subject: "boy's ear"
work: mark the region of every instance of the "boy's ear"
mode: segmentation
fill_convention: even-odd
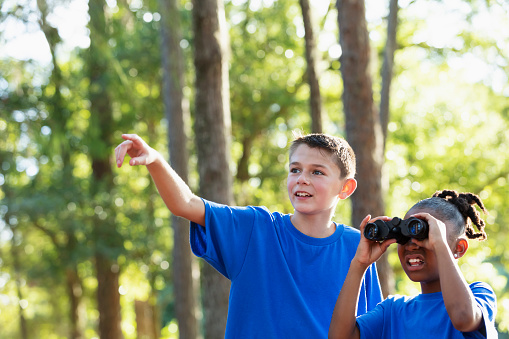
[[[456,243],[456,245],[453,250],[454,257],[456,258],[460,258],[465,254],[468,249],[469,245],[467,240],[463,238],[459,238]]]
[[[348,179],[347,178],[339,195],[340,200],[341,199],[345,199],[349,197],[355,190],[357,186],[357,183],[355,179],[351,178]]]

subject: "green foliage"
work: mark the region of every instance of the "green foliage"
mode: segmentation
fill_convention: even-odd
[[[91,188],[93,183],[90,151],[98,144],[111,155],[122,133],[138,133],[163,154],[167,154],[166,120],[163,115],[159,23],[156,0],[106,6],[108,14],[106,48],[100,52],[108,69],[108,94],[112,100],[111,145],[90,132],[91,120],[90,103],[87,93],[90,82],[84,71],[86,51],[77,49],[66,58],[56,60],[62,76],[56,77],[54,68],[32,62],[0,58],[0,318],[1,338],[17,338],[20,300],[31,331],[42,337],[66,337],[70,327],[66,277],[69,268],[75,269],[82,283],[81,294],[86,315],[85,338],[97,336],[94,292],[97,285],[92,258],[94,246],[103,243],[105,252],[111,249],[110,240],[122,242],[110,255],[117,258],[121,273],[123,327],[126,338],[135,338],[134,300],[148,300],[159,307],[165,337],[174,337],[176,332],[172,294],[172,231],[169,224],[169,215],[145,169],[126,166],[114,170],[113,189],[101,192],[92,203]],[[504,250],[509,237],[503,222],[509,218],[508,159],[504,152],[508,147],[509,108],[507,80],[509,73],[509,35],[495,23],[507,28],[507,9],[499,2],[469,1],[456,8],[449,8],[445,1],[409,2],[401,9],[393,86],[391,94],[391,114],[384,172],[385,178],[387,215],[401,216],[417,201],[445,188],[474,192],[480,195],[490,213],[486,216],[488,240],[483,243],[473,242],[466,257],[459,262],[467,281],[485,280],[495,288],[499,301],[498,322],[501,332],[509,329],[508,253]],[[309,130],[308,91],[305,75],[304,44],[298,3],[289,1],[259,2],[227,1],[225,5],[230,37],[230,87],[232,126],[232,169],[236,178],[234,186],[236,204],[266,205],[272,211],[293,212],[286,193],[287,149],[294,129]],[[344,121],[340,102],[342,87],[338,60],[330,56],[328,48],[322,48],[321,79],[325,118],[325,132],[342,135]],[[192,55],[191,2],[181,1],[182,44],[186,63],[186,86],[184,93],[192,111],[194,78]],[[380,87],[379,75],[386,25],[383,12],[369,22],[373,49],[373,72],[375,99]],[[452,38],[444,42],[437,37],[433,27],[445,23],[429,21],[423,9],[437,10],[451,11],[458,23]],[[337,42],[337,14],[334,9],[319,16],[319,37],[324,45],[333,46]],[[390,254],[390,262],[396,274],[397,293],[419,293],[419,288],[404,275],[395,252]],[[92,239],[94,221],[114,215],[112,239]],[[347,200],[338,206],[336,220],[349,225],[350,205]],[[12,15],[30,20],[28,8],[1,10],[3,20]],[[197,188],[196,157],[190,159],[190,185]],[[493,18],[491,30],[479,28],[480,18]],[[14,264],[14,252],[23,258],[17,269]],[[336,41],[324,44],[331,35]],[[376,4],[367,1],[368,10]],[[17,282],[22,296],[19,301]]]

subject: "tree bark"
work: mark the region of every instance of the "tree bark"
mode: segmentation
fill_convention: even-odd
[[[11,253],[13,260],[13,265],[15,276],[16,289],[18,300],[19,321],[20,337],[22,339],[28,339],[29,337],[28,326],[24,310],[22,306],[21,301],[24,299],[23,294],[21,287],[21,267],[19,251],[19,247],[15,243],[15,239],[19,237],[17,231],[11,227],[13,235],[11,239]]]
[[[380,119],[383,136],[383,153],[385,153],[385,148],[387,137],[388,124],[390,116],[390,91],[393,75],[394,54],[396,49],[396,36],[398,21],[398,0],[390,0],[387,30],[387,39],[384,54],[384,59],[381,73],[382,83],[381,90],[380,113]],[[395,285],[394,274],[388,262],[387,254],[386,252],[378,262],[379,274],[384,297],[394,293],[395,289]]]
[[[115,257],[122,251],[123,241],[115,226],[114,210],[110,200],[104,198],[104,192],[111,192],[113,188],[113,175],[110,160],[111,156],[110,145],[114,144],[111,140],[113,129],[112,109],[108,86],[109,81],[107,52],[108,48],[107,41],[108,33],[106,27],[104,8],[105,4],[102,0],[89,0],[89,12],[90,46],[87,54],[86,65],[90,81],[89,90],[90,110],[91,114],[88,133],[90,143],[88,147],[92,165],[92,175],[93,179],[90,190],[93,206],[102,211],[102,218],[97,213],[93,218],[93,236],[95,248],[95,260],[97,280],[97,302],[99,314],[99,334],[101,339],[119,339],[123,338],[120,325],[121,319],[121,314],[119,288],[119,280],[120,270]]]
[[[180,47],[181,36],[179,11],[175,0],[159,0],[162,17],[161,34],[161,46],[163,69],[163,95],[165,112],[168,122],[168,141],[171,165],[184,181],[188,183],[188,160],[189,156],[187,148],[186,123],[190,113],[185,109],[183,92],[184,80],[184,62]],[[172,214],[171,221],[174,232],[173,265],[173,275],[175,306],[180,338],[194,339],[198,337],[198,322],[196,317],[197,301],[195,293],[198,282],[193,279],[192,271],[193,259],[189,244],[189,222]]]
[[[365,15],[365,6],[363,0],[354,1],[338,0],[337,4],[340,35],[340,44],[342,48],[342,55],[340,59],[342,77],[344,86],[343,101],[346,126],[346,136],[356,155],[357,163],[357,176],[358,186],[356,192],[351,196],[352,206],[352,224],[357,227],[365,216],[369,214],[373,216],[384,215],[385,209],[383,199],[381,180],[381,172],[383,160],[383,136],[379,116],[375,109],[373,100],[372,83],[369,66],[370,52],[369,39]],[[383,274],[387,269],[379,260],[378,266],[382,266],[379,271],[382,288],[384,295],[388,288]]]
[[[310,109],[312,125],[311,126],[312,133],[322,133],[323,129],[322,124],[321,99],[318,75],[317,59],[318,57],[314,32],[312,21],[312,17],[309,0],[299,0],[302,12],[303,20],[305,31],[305,39],[307,67],[307,76],[310,89]]]
[[[99,334],[101,339],[119,339],[123,338],[120,325],[121,320],[120,307],[119,280],[119,273],[118,266],[114,261],[109,259],[103,253],[97,253],[95,257],[96,273],[98,282],[97,291],[97,297],[99,316]]]
[[[67,289],[70,305],[70,310],[71,312],[70,316],[71,320],[70,337],[72,339],[79,339],[83,338],[84,319],[81,315],[82,307],[82,283],[80,278],[76,267],[69,267],[66,271],[66,279]]]
[[[135,310],[137,339],[155,339],[159,338],[159,328],[155,322],[155,312],[154,308],[151,303],[147,301],[135,300]],[[182,335],[180,332],[180,336],[184,338]]]
[[[231,126],[229,102],[229,80],[228,75],[227,36],[224,28],[225,22],[224,10],[222,1],[213,0],[209,1],[193,0],[193,27],[195,42],[194,62],[196,71],[195,130],[200,180],[200,195],[206,199],[225,204],[231,204],[233,200],[232,185],[232,180],[229,168],[230,130]],[[202,272],[204,322],[205,337],[209,339],[224,338],[228,305],[229,281],[209,265],[204,265]]]
[[[397,47],[396,36],[398,21],[398,0],[390,0],[387,30],[387,39],[384,54],[384,59],[381,73],[382,79],[381,97],[380,106],[380,117],[384,140],[384,149],[385,147],[385,142],[387,138],[387,131],[390,114],[390,91],[393,75],[394,54]]]

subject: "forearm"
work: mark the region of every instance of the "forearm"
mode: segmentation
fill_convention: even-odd
[[[438,266],[442,293],[446,309],[453,324],[456,329],[463,332],[475,331],[479,326],[482,320],[482,314],[475,300],[474,296],[462,274],[459,267],[456,262],[452,257],[452,254],[448,248],[442,248],[435,252],[438,259]]]
[[[205,220],[205,207],[203,201],[191,191],[189,187],[163,158],[159,153],[156,160],[150,164],[146,166],[164,202],[168,208],[173,214],[184,218],[204,226]]]
[[[352,261],[346,278],[336,303],[333,313],[329,330],[329,339],[356,338],[360,338],[360,332],[356,325],[356,319],[357,307],[362,279],[367,268],[363,265],[359,265],[356,261]]]

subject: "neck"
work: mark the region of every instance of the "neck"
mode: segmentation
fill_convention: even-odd
[[[308,236],[316,238],[325,238],[332,235],[336,229],[335,224],[331,220],[332,214],[328,216],[319,215],[319,214],[314,215],[310,215],[302,214],[295,212],[295,214],[291,215],[291,221],[295,228],[296,228],[302,233]]]
[[[441,288],[440,281],[438,280],[431,282],[421,282],[421,290],[422,294],[426,294],[431,293],[441,292]]]

